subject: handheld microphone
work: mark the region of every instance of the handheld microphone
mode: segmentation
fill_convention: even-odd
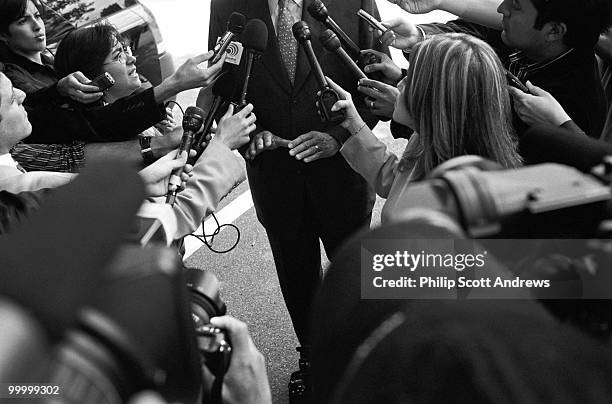
[[[334,32],[328,29],[328,30],[323,31],[319,38],[322,45],[328,50],[335,53],[358,80],[363,79],[368,77],[365,74],[350,57],[342,47],[340,41]]]
[[[295,38],[303,47],[316,80],[320,89],[320,94],[318,98],[318,103],[319,113],[324,122],[331,124],[338,124],[345,120],[345,114],[343,110],[335,111],[331,111],[331,107],[340,99],[338,95],[328,84],[326,80],[322,69],[317,59],[311,44],[311,33],[309,27],[305,21],[298,21],[292,27],[292,31]]]
[[[329,15],[325,5],[321,0],[316,0],[308,6],[307,10],[313,18],[323,23],[337,35],[344,46],[347,50],[348,53],[353,60],[358,60],[360,53],[360,49],[340,27]]]
[[[258,59],[262,53],[266,50],[268,37],[268,31],[264,22],[258,19],[250,19],[246,25],[243,34],[243,45],[247,50],[247,62],[244,82],[240,97],[237,104],[237,111],[247,105],[246,98],[250,77],[254,61]]]
[[[183,131],[184,131],[177,155],[177,158],[183,152],[189,153],[195,134],[200,128],[204,120],[205,113],[202,109],[191,105],[185,112],[182,123]],[[173,205],[174,203],[177,192],[181,184],[181,174],[183,170],[183,166],[174,170],[171,175],[169,180],[168,191],[166,199],[166,203]]]
[[[202,129],[195,137],[192,144],[192,148],[196,150],[196,156],[188,158],[188,163],[194,165],[204,151],[203,143],[206,136],[210,132],[215,119],[217,119],[220,111],[224,110],[223,105],[227,106],[231,101],[234,89],[234,76],[231,74],[227,74],[220,77],[215,84],[213,88],[213,94],[214,98],[211,106],[203,122]]]
[[[230,16],[227,25],[227,30],[220,39],[217,43],[213,49],[214,54],[209,64],[210,65],[217,63],[221,59],[227,48],[234,38],[239,36],[243,30],[245,23],[246,19],[244,15],[237,12],[233,12]]]

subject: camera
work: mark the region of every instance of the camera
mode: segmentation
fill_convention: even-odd
[[[411,186],[396,220],[416,220],[441,224],[458,237],[466,235],[477,240],[514,273],[532,279],[549,279],[563,287],[561,300],[555,293],[532,290],[533,295],[559,319],[574,325],[591,335],[606,341],[612,337],[612,301],[607,298],[583,296],[588,285],[609,285],[607,273],[612,263],[610,250],[612,193],[612,161],[607,159],[587,174],[565,165],[547,163],[510,170],[502,170],[497,164],[475,156],[462,156],[448,161],[437,167],[427,179]],[[500,248],[499,239],[512,239],[513,248]],[[450,219],[446,222],[439,219],[440,213]]]

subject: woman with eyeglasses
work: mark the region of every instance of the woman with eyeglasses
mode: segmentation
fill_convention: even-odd
[[[503,66],[491,47],[477,38],[464,34],[441,34],[415,45],[410,55],[410,66],[406,77],[399,85],[400,92],[393,113],[394,120],[415,130],[401,158],[388,151],[385,145],[367,127],[355,109],[350,94],[329,79],[330,84],[342,97],[331,110],[346,110],[346,120],[340,124],[353,135],[344,143],[340,151],[352,168],[363,176],[375,189],[378,195],[387,199],[382,211],[382,223],[398,220],[404,211],[410,183],[422,180],[437,166],[451,158],[466,155],[478,155],[498,163],[505,168],[515,168],[523,163],[517,151],[517,143],[511,123],[511,106]]]

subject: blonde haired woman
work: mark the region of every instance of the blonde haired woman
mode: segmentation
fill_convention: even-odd
[[[393,119],[414,129],[415,133],[410,139],[401,159],[388,151],[385,145],[374,136],[357,112],[349,94],[330,80],[330,84],[338,91],[344,100],[338,101],[333,109],[345,109],[347,118],[341,125],[353,135],[343,145],[341,152],[352,168],[363,176],[375,189],[378,195],[388,199],[382,211],[382,223],[390,222],[401,213],[403,200],[409,183],[423,179],[433,168],[451,158],[467,154],[478,155],[497,162],[507,169],[521,166],[521,159],[517,152],[517,144],[511,124],[511,108],[504,70],[500,61],[491,47],[477,38],[463,34],[441,34],[415,45],[410,56],[410,66],[406,78],[399,84],[400,94],[396,102]]]

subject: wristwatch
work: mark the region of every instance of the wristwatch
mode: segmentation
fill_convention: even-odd
[[[151,148],[151,137],[147,136],[145,137],[141,137],[139,138],[139,142],[141,149],[141,154],[145,165],[148,165],[154,162],[156,159]]]

